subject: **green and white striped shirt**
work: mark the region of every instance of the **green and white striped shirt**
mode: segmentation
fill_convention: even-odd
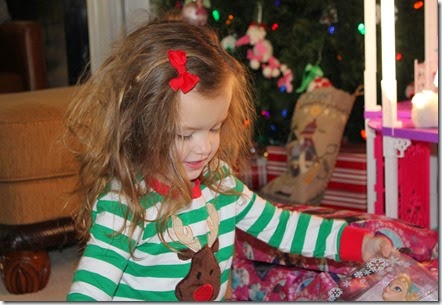
[[[91,236],[74,276],[73,283],[67,297],[67,301],[112,301],[174,301],[179,300],[176,291],[179,281],[190,278],[191,260],[183,260],[160,241],[154,222],[146,222],[144,229],[139,226],[132,238],[128,236],[126,231],[116,236],[112,235],[122,226],[127,207],[126,203],[112,190],[97,198],[93,211],[93,224],[90,231]],[[217,217],[213,218],[220,224],[216,233],[219,245],[214,254],[220,273],[220,277],[217,289],[202,289],[198,292],[190,292],[193,286],[185,287],[184,292],[202,300],[223,300],[227,288],[234,250],[235,229],[238,228],[283,251],[307,256],[324,257],[336,260],[347,259],[340,249],[341,234],[350,228],[344,221],[327,220],[311,215],[280,209],[256,195],[234,176],[229,173],[229,169],[225,166],[226,174],[222,179],[222,184],[240,193],[242,195],[228,195],[216,193],[203,184],[198,183],[194,189],[194,197],[190,207],[177,215],[184,228],[184,233],[197,238],[201,246],[208,244],[210,229],[210,210],[207,205],[215,208]],[[162,188],[157,186],[151,186],[152,191],[140,200],[146,210],[146,219],[155,219],[164,194]],[[176,249],[187,249],[170,227],[171,234],[165,234],[166,241]],[[353,238],[351,252],[360,250],[362,239],[347,233],[345,238]],[[194,266],[204,273],[211,263],[199,262],[195,258]],[[129,244],[135,246],[134,257],[130,257]],[[112,189],[118,189],[118,183],[113,183]],[[197,273],[198,279],[205,274]],[[205,284],[203,288],[214,285]]]

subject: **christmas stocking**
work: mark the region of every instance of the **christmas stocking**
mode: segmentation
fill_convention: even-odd
[[[286,148],[287,158],[287,171],[263,187],[260,192],[263,197],[269,200],[284,203],[293,203],[319,205],[321,199],[335,166],[337,156],[345,127],[355,100],[355,96],[333,87],[328,87],[316,89],[303,94],[298,101],[291,122],[291,130]]]

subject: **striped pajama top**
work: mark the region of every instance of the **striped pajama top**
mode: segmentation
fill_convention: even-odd
[[[128,236],[127,230],[121,234],[113,235],[122,226],[126,209],[126,202],[117,195],[118,183],[114,183],[111,189],[99,197],[94,205],[90,238],[74,275],[72,286],[67,297],[67,301],[143,301],[195,301],[223,300],[227,288],[234,250],[235,229],[238,228],[283,251],[311,257],[324,257],[336,260],[361,259],[361,248],[364,231],[349,226],[343,221],[322,219],[316,216],[280,209],[256,195],[234,176],[230,174],[229,168],[223,164],[225,174],[221,179],[223,186],[235,190],[239,195],[229,195],[216,193],[197,181],[193,191],[193,200],[189,208],[180,212],[169,224],[169,234],[164,234],[166,241],[174,248],[180,250],[188,249],[189,257],[183,259],[160,241],[154,222],[146,222],[144,228],[138,227],[132,238]],[[146,210],[146,219],[155,219],[158,207],[162,201],[165,188],[158,183],[140,200]],[[129,244],[135,248],[134,257],[130,257]],[[349,245],[343,249],[340,244]],[[198,258],[198,251],[202,252]]]

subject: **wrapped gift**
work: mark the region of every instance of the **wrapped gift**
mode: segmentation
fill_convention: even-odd
[[[242,173],[237,177],[252,190],[257,190],[267,183],[267,170],[266,165],[267,161],[264,156],[256,156],[251,160],[250,171]]]
[[[336,164],[319,206],[347,209],[361,211],[367,211],[367,170],[365,146],[360,146],[342,145],[339,153],[337,157]],[[267,183],[284,173],[287,169],[287,158],[285,146],[267,146]]]
[[[337,262],[331,259],[309,258],[298,255],[284,253],[270,246],[238,229],[235,244],[235,254],[232,266],[232,300],[241,301],[317,301],[324,297],[328,298],[330,293],[341,283],[343,279],[353,276],[361,268],[361,264],[350,262]],[[320,217],[346,220],[350,226],[363,228],[375,234],[381,234],[389,238],[397,252],[407,256],[410,260],[419,262],[434,278],[438,279],[438,231],[417,227],[403,221],[380,215],[370,214],[358,211],[327,208],[318,206],[275,204],[276,206],[294,211],[303,212],[320,216]]]

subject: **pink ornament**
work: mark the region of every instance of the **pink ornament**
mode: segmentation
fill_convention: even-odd
[[[281,65],[278,59],[273,56],[271,56],[268,61],[268,64],[263,64],[262,69],[263,67],[263,73],[264,77],[269,78],[275,78],[279,76],[280,74],[280,67]]]
[[[287,66],[283,64],[281,67],[281,71],[283,72],[283,76],[279,78],[277,84],[280,89],[285,87],[285,91],[289,93],[290,93],[293,91],[293,87],[292,83],[293,79],[293,74],[291,70],[292,69],[287,68]]]
[[[207,11],[202,4],[200,0],[195,2],[193,1],[183,6],[182,11],[182,16],[184,20],[193,25],[199,26],[203,26],[207,23],[208,17],[208,13]]]
[[[260,41],[264,40],[264,39],[266,35],[265,27],[254,24],[251,24],[248,28],[248,29],[245,35],[239,38],[236,43],[236,46],[240,46],[244,45],[249,44],[253,46],[254,45]]]

